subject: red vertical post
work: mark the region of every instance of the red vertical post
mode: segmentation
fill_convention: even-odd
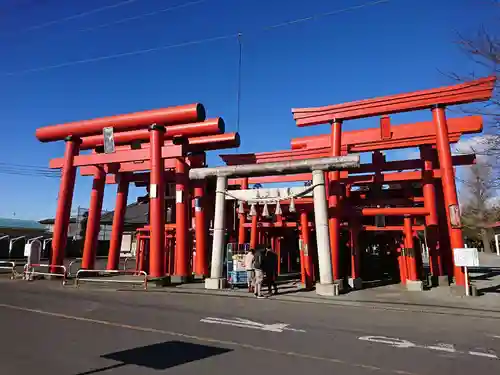
[[[452,219],[459,220],[458,209],[458,202],[453,165],[452,161],[447,122],[444,108],[441,106],[435,106],[432,110],[434,124],[436,131],[436,143],[440,166],[442,183],[446,208],[446,213],[450,238],[451,248],[464,248],[464,243],[460,223],[452,223]],[[465,285],[465,276],[461,267],[454,267],[454,271],[455,281],[457,285]]]
[[[139,250],[140,248],[139,256],[139,260],[138,264],[139,264],[138,270],[141,271],[146,271],[146,253],[145,255],[146,249],[146,244],[147,238],[140,236],[140,245]]]
[[[282,274],[281,273],[281,237],[279,236],[277,237],[276,238],[276,252],[278,261],[277,270],[278,275]]]
[[[74,157],[78,155],[79,151],[80,139],[72,137],[67,137],[65,147],[64,162],[61,173],[61,178],[57,206],[53,235],[51,265],[62,265],[64,260],[68,229],[70,218],[71,208],[71,204],[73,196],[76,172],[74,165]],[[51,272],[55,273],[60,272],[57,268],[52,268]]]
[[[279,235],[276,238],[276,246],[277,250],[276,250],[278,261],[278,275],[282,274],[281,273],[281,262],[282,258],[281,247],[282,237],[283,236]],[[277,215],[276,216],[276,223],[278,223],[282,224],[283,220],[283,218],[281,214]],[[282,233],[283,228],[280,228],[278,233]]]
[[[244,226],[246,219],[246,214],[245,210],[246,208],[246,204],[243,204],[243,212],[239,212],[239,225],[238,242],[240,245],[246,243],[246,229]],[[244,178],[241,187],[242,191],[248,189],[248,178]]]
[[[258,218],[259,212],[257,204],[255,207],[256,211],[256,213],[252,218],[251,222],[250,241],[250,247],[251,249],[255,249],[257,247],[258,243]]]
[[[195,274],[203,276],[208,276],[207,246],[207,232],[205,216],[205,198],[204,194],[206,187],[205,181],[195,181],[194,193],[195,207],[195,229],[196,249],[195,270]]]
[[[415,281],[418,279],[417,272],[415,254],[414,243],[413,238],[412,219],[408,216],[404,216],[404,235],[405,239],[404,242],[407,253],[407,257],[406,257],[408,265],[408,276],[409,280]]]
[[[438,245],[438,251],[440,255],[443,272],[446,276],[453,277],[453,271],[454,271],[450,241],[449,229],[446,214],[446,208],[444,200],[444,195],[443,188],[441,183],[435,183],[436,198],[436,202],[438,217],[439,230],[438,234],[439,238]]]
[[[188,238],[189,234],[188,229],[188,213],[187,196],[188,190],[187,185],[188,175],[188,168],[184,159],[178,158],[176,160],[175,174],[176,184],[176,252],[175,256],[176,268],[176,275],[184,278],[189,276],[189,263],[190,255],[188,249]]]
[[[349,238],[351,257],[351,275],[352,283],[351,287],[357,289],[362,288],[361,278],[360,271],[360,256],[358,243],[360,239],[358,239],[361,228],[361,223],[359,218],[355,217],[349,220]],[[351,198],[351,185],[346,185],[345,194],[345,198]]]
[[[136,236],[136,266],[135,270],[140,272],[141,268],[141,238],[140,233],[137,233]]]
[[[299,244],[302,246],[299,246],[299,263],[300,261],[299,267],[300,265],[301,283],[305,285],[306,285],[306,276],[305,263],[303,251],[303,246],[304,246],[303,242],[302,229],[299,233]]]
[[[164,164],[161,152],[163,146],[165,127],[154,124],[150,128],[150,162],[151,166],[149,195],[150,201],[150,212],[149,273],[152,278],[161,278],[165,276],[164,261],[165,254],[164,250],[165,230],[165,192],[164,169]]]
[[[358,242],[358,238],[360,230],[359,220],[355,219],[352,219],[349,230],[350,237],[351,257],[351,277],[353,280],[361,277],[360,272],[360,258]]]
[[[330,214],[329,221],[330,243],[331,249],[332,267],[334,281],[340,279],[340,211],[339,207],[340,201],[340,188],[339,184],[340,176],[340,171],[334,171],[329,173],[330,186],[328,202]],[[340,121],[333,121],[331,128],[331,134],[332,156],[341,156],[341,139],[342,125]]]
[[[91,193],[86,230],[85,237],[83,254],[82,265],[82,269],[94,269],[96,253],[98,244],[98,239],[100,228],[100,223],[102,208],[105,185],[106,173],[102,167],[96,167],[96,172],[95,170]]]
[[[112,230],[111,235],[107,266],[107,270],[118,270],[122,239],[127,203],[129,188],[129,182],[127,174],[118,174],[119,178],[116,199],[115,208],[113,216]]]
[[[400,274],[401,284],[406,285],[408,277],[407,272],[407,258],[405,252],[404,246],[401,246],[399,249],[398,261]]]
[[[306,211],[302,211],[300,214],[301,234],[302,236],[303,246],[302,250],[303,256],[304,268],[305,280],[304,280],[306,288],[311,288],[312,286],[313,275],[312,274],[312,259],[310,253],[309,254],[310,248],[310,233],[308,216]]]
[[[433,151],[432,148],[425,146],[421,146],[420,149],[421,157],[424,161],[423,179],[424,185],[423,183],[424,206],[430,213],[425,217],[426,227],[426,239],[429,255],[430,270],[433,276],[443,276],[443,271],[440,256],[437,249],[438,229],[438,217],[436,203],[436,194],[433,175],[434,165]]]

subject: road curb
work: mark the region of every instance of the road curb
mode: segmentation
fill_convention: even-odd
[[[448,306],[425,304],[420,304],[385,301],[349,301],[321,298],[299,297],[295,298],[287,296],[278,296],[269,297],[270,300],[281,302],[298,303],[319,304],[324,305],[367,308],[398,311],[405,311],[427,313],[455,315],[482,318],[500,319],[500,310],[493,310],[455,306]],[[252,295],[234,294],[230,292],[221,292],[205,291],[182,289],[166,288],[163,290],[155,290],[150,292],[154,293],[157,292],[164,293],[193,295],[226,297],[251,299],[256,298]]]
[[[360,300],[346,300],[336,299],[339,297],[327,298],[316,297],[314,298],[303,296],[297,297],[286,295],[279,295],[268,298],[273,301],[289,303],[312,304],[327,306],[339,306],[392,311],[399,311],[446,315],[464,316],[478,318],[500,319],[500,310],[496,310],[458,306],[422,304],[403,302]],[[92,290],[106,290],[112,292],[131,292],[154,293],[162,293],[205,296],[214,296],[235,298],[242,299],[254,299],[253,293],[241,294],[229,290],[225,291],[216,291],[197,289],[192,289],[177,287],[168,287],[149,289],[145,291],[142,289],[122,287],[123,288],[110,288],[109,285],[100,287],[94,287],[96,285],[82,284],[88,286],[83,289]],[[66,287],[62,290],[68,290],[73,288]]]

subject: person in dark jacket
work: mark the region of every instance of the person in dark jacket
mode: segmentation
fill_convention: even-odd
[[[263,269],[265,273],[268,287],[268,292],[271,296],[272,292],[272,288],[274,290],[274,294],[278,294],[278,288],[276,283],[277,275],[277,267],[278,257],[276,253],[268,246],[265,253],[263,265]]]
[[[254,293],[257,298],[266,298],[262,294],[261,290],[264,278],[265,269],[264,261],[265,263],[265,249],[257,248],[254,253],[253,265],[255,281],[254,279]]]

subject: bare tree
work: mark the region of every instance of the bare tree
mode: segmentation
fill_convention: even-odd
[[[489,165],[481,164],[477,164],[470,167],[467,172],[466,177],[463,181],[463,188],[461,191],[460,198],[462,202],[462,222],[466,236],[474,240],[481,241],[485,252],[492,252],[491,242],[492,238],[491,225],[499,219],[499,210],[494,199],[496,196],[496,186],[493,168]]]
[[[467,113],[484,115],[485,121],[485,135],[475,138],[475,145],[471,145],[467,151],[472,151],[479,155],[484,155],[496,173],[496,180],[497,186],[500,186],[500,156],[500,45],[500,40],[499,29],[497,25],[493,31],[483,27],[475,36],[469,37],[459,36],[459,45],[462,50],[474,63],[474,67],[473,71],[467,74],[460,74],[454,73],[449,75],[455,80],[460,81],[474,79],[479,76],[492,75],[497,77],[495,88],[492,99],[488,103],[477,105],[471,105],[462,107],[462,111]],[[500,1],[491,1],[491,11],[500,16]]]

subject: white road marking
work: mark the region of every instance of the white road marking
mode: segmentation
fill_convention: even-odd
[[[282,332],[286,330],[290,331],[299,332],[306,332],[305,330],[290,328],[289,329],[288,324],[282,323],[267,324],[256,322],[246,319],[242,318],[228,319],[212,317],[207,317],[200,320],[202,322],[211,324],[215,324],[228,325],[243,328],[255,329],[260,330],[274,332]]]
[[[0,308],[8,309],[32,313],[47,316],[82,322],[97,324],[142,332],[160,334],[203,342],[213,344],[215,343],[228,346],[281,355],[289,357],[294,357],[311,360],[322,361],[330,363],[341,364],[351,367],[358,368],[370,369],[386,373],[391,373],[409,375],[419,375],[414,373],[401,370],[387,369],[355,362],[348,362],[344,360],[329,357],[317,356],[298,352],[286,351],[239,342],[218,339],[211,337],[207,337],[199,336],[178,332],[140,326],[123,324],[117,322],[88,318],[60,313],[25,307],[0,303]]]
[[[391,338],[383,336],[364,336],[358,338],[359,340],[380,343],[388,344],[389,345],[398,348],[406,348],[415,347],[415,344],[412,343],[406,340],[404,340],[396,338]]]
[[[420,346],[423,348],[433,350],[442,351],[451,353],[455,353],[457,352],[453,345],[452,344],[438,343],[440,344],[425,346]]]
[[[455,349],[453,344],[442,343],[431,345],[421,345],[410,342],[410,341],[397,338],[393,338],[382,336],[363,336],[358,338],[359,340],[372,342],[377,343],[387,344],[393,347],[398,348],[418,348],[431,350],[451,353],[462,354],[466,354],[475,356],[488,358],[495,359],[500,359],[496,354],[492,352],[488,353],[483,352],[471,351],[463,352],[465,351],[459,351]]]
[[[286,327],[285,327],[282,329],[289,331],[298,332],[305,333],[306,331],[302,329],[298,329]]]
[[[496,354],[490,353],[479,352],[473,351],[469,351],[468,354],[476,356],[486,357],[489,358],[498,359],[498,356]]]

